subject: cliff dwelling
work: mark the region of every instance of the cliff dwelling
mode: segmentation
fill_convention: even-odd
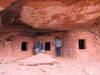
[[[17,63],[22,66],[22,65],[27,66],[25,65],[31,66],[31,68],[38,65],[37,71],[38,69],[39,71],[40,72],[35,71],[31,74],[27,73],[20,73],[16,71],[16,74],[12,73],[12,71],[9,73],[6,72],[10,69],[8,67],[7,71],[2,69],[0,69],[0,75],[51,75],[49,74],[54,75],[66,75],[66,73],[70,73],[67,75],[100,75],[99,69],[100,69],[100,18],[100,0],[0,0],[0,65],[2,68],[4,64],[13,63]],[[56,37],[59,37],[62,42],[61,49],[61,56],[57,58],[56,50],[54,42]],[[37,55],[36,56],[35,48],[35,44],[41,39],[44,46],[45,53],[41,53]],[[54,69],[52,72],[45,70],[41,68],[41,64],[45,69],[47,65],[53,65],[56,66],[56,70],[54,73]],[[57,67],[58,63],[55,63],[58,61],[53,61],[53,60],[49,62],[49,58],[50,56],[50,60],[54,59],[59,61],[59,63],[63,62],[67,67],[64,67],[60,66],[61,68],[61,74],[58,71],[59,66]],[[72,64],[77,67],[69,66],[70,68],[69,67],[69,72],[65,71],[63,73],[62,69],[67,69],[68,65],[72,65]],[[90,65],[94,65],[91,69]],[[49,70],[52,68],[49,66],[48,69]],[[75,72],[70,70],[72,70],[75,69]],[[45,68],[43,65],[46,65]],[[36,59],[37,61],[34,60]],[[36,62],[39,61],[41,62]],[[47,62],[42,62],[45,61]]]

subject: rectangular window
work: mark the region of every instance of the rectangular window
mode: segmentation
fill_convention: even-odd
[[[79,49],[85,49],[85,40],[83,39],[79,39]]]
[[[22,42],[22,46],[21,47],[22,51],[27,51],[27,42]]]
[[[45,49],[46,51],[50,51],[50,42],[45,42]]]

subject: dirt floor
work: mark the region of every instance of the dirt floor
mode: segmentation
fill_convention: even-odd
[[[84,62],[80,62],[76,60],[71,60],[64,57],[52,57],[46,54],[39,53],[41,54],[33,56],[32,57],[24,58],[10,57],[12,56],[2,57],[0,59],[0,75],[100,75],[100,63],[96,61]]]

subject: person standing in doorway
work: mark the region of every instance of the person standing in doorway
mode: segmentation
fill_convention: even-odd
[[[55,38],[55,39],[54,43],[57,55],[57,56],[61,56],[61,52],[62,42],[58,36]]]

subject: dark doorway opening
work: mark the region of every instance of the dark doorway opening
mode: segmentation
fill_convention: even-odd
[[[85,49],[85,40],[83,39],[79,39],[79,49]]]
[[[50,51],[50,42],[45,42],[45,49],[46,51]]]
[[[22,46],[21,47],[22,51],[27,51],[27,42],[22,42]]]

